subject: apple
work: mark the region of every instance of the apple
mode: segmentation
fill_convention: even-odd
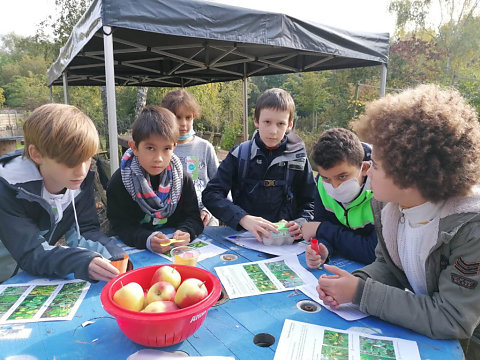
[[[176,293],[175,287],[170,283],[166,281],[159,281],[151,286],[147,293],[146,300],[147,305],[155,301],[173,301]]]
[[[123,286],[118,290],[115,293],[113,297],[114,302],[123,308],[135,311],[141,311],[143,307],[144,303],[144,292],[143,288],[139,284],[135,282],[131,282]]]
[[[184,308],[197,303],[203,299],[208,295],[208,291],[203,281],[195,278],[189,278],[184,280],[178,288],[175,296],[174,301],[180,308]]]
[[[147,305],[141,312],[157,313],[174,311],[179,309],[177,305],[172,301],[165,301],[159,300],[161,301],[155,301]]]
[[[162,266],[157,269],[152,278],[150,286],[160,281],[166,281],[172,284],[176,290],[178,288],[181,282],[181,276],[179,272],[174,268],[170,266]]]

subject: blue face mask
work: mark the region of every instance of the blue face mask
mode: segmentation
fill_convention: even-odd
[[[185,140],[189,138],[195,134],[195,131],[192,129],[191,131],[183,136],[181,136],[177,139],[180,141],[181,141]]]

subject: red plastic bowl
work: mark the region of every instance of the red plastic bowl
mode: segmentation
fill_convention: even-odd
[[[221,285],[216,276],[201,268],[184,265],[170,265],[178,270],[183,280],[189,278],[196,278],[205,282],[208,292],[207,297],[194,305],[171,312],[157,313],[145,313],[133,311],[121,307],[113,301],[113,294],[123,286],[131,282],[137,282],[143,287],[144,291],[148,290],[153,275],[158,268],[165,265],[154,265],[133,270],[125,273],[109,281],[101,291],[101,302],[105,310],[115,318],[122,332],[131,340],[139,344],[152,347],[162,347],[176,344],[188,338],[199,328],[205,319],[209,308],[219,299],[221,291]]]

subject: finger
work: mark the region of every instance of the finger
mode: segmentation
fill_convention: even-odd
[[[337,275],[344,276],[349,275],[350,273],[344,270],[332,265],[325,264],[325,269]]]

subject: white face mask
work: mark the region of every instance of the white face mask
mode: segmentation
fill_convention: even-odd
[[[336,200],[342,203],[349,203],[353,201],[357,196],[361,190],[361,186],[358,182],[358,178],[361,174],[362,168],[361,168],[358,176],[347,180],[342,183],[335,189],[330,183],[323,182],[323,185],[328,195],[329,195]]]

